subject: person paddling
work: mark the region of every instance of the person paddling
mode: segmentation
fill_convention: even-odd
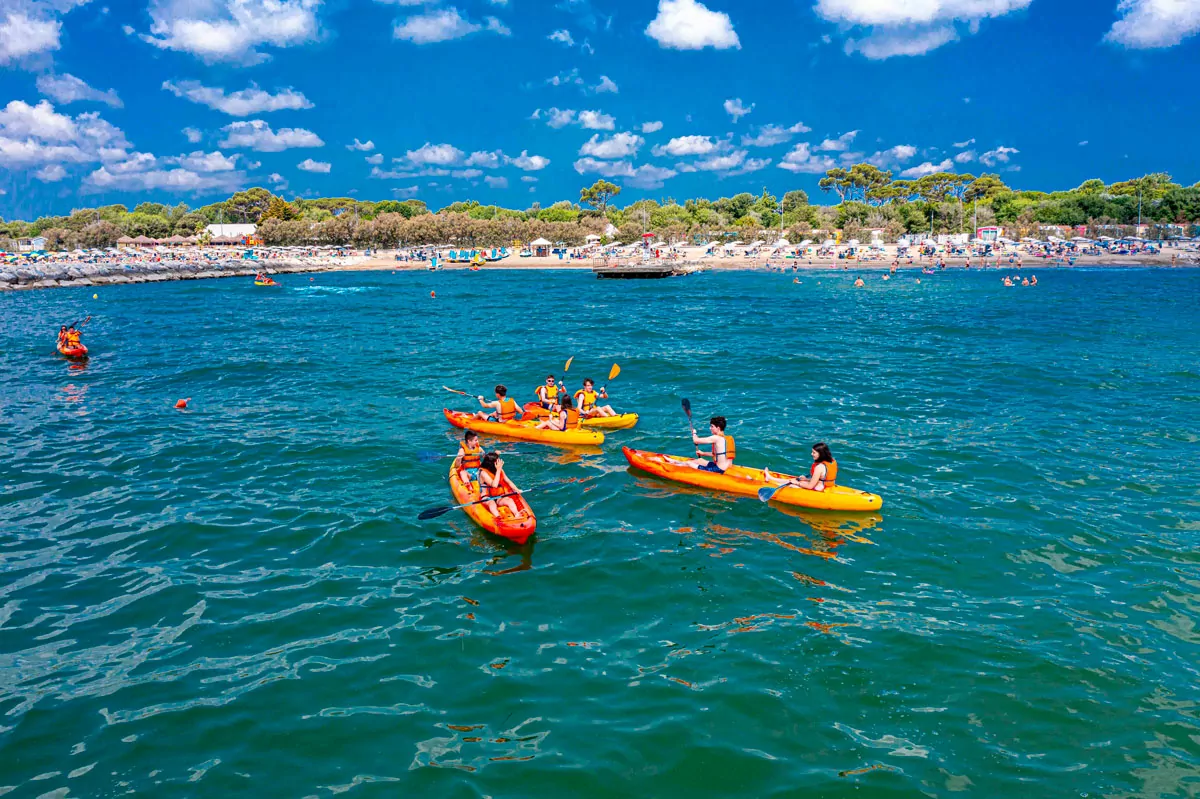
[[[609,405],[597,406],[597,399],[609,399],[604,387],[597,393],[594,387],[594,381],[586,378],[583,383],[583,388],[576,392],[574,396],[576,407],[581,417],[585,418],[604,417],[612,417],[617,415],[614,409]]]
[[[808,477],[798,477],[787,480],[774,476],[765,467],[763,473],[765,481],[816,491],[823,491],[835,485],[838,471],[838,466],[832,455],[829,447],[824,442],[813,445],[811,454],[813,461]]]
[[[493,409],[489,411],[480,411],[475,414],[476,419],[487,420],[493,419],[502,423],[506,423],[516,419],[522,418],[521,410],[515,401],[507,397],[507,388],[501,384],[494,388],[496,401],[487,402],[482,395],[477,397],[481,407]]]
[[[473,431],[467,431],[455,458],[455,467],[458,471],[460,479],[464,484],[479,482],[479,469],[485,452],[479,442],[479,435]]]
[[[557,404],[560,390],[555,380],[554,375],[548,375],[544,385],[538,386],[535,392],[543,409],[552,411]]]
[[[503,469],[504,463],[496,452],[487,452],[482,459],[479,472],[480,499],[488,499],[484,504],[493,516],[499,516],[499,504],[510,510],[512,516],[516,518],[522,515],[514,497],[504,497],[493,501],[487,498],[514,492],[518,490],[511,482],[506,487],[504,484],[506,480]]]
[[[566,431],[569,426],[571,407],[569,402],[564,395],[555,400],[548,418],[538,424],[536,429],[541,429],[559,431]]]
[[[702,470],[722,474],[726,472],[733,464],[736,456],[736,445],[733,437],[725,434],[727,420],[722,416],[715,416],[710,421],[710,436],[700,437],[693,430],[692,439],[697,448],[696,452],[697,456],[702,456],[698,447],[703,444],[711,444],[711,461],[701,457],[688,461],[687,465]]]

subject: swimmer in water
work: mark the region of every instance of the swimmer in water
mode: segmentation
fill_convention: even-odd
[[[854,287],[863,287],[866,285],[860,276],[854,283]]]

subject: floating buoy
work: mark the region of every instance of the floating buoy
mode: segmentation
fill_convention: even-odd
[[[94,294],[93,297],[93,299],[98,299],[98,294]]]
[[[433,291],[431,291],[431,298],[436,298],[436,293]]]
[[[190,397],[185,399],[179,399],[175,404],[175,409],[186,409],[189,402],[190,402]]]

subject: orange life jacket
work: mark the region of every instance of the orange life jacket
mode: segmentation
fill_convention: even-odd
[[[541,401],[547,404],[553,404],[558,397],[559,388],[555,385],[543,385],[535,392]],[[544,400],[541,390],[545,388]]]
[[[516,414],[517,408],[516,402],[510,398],[505,397],[501,402],[498,417],[499,422],[507,422],[513,420]]]
[[[823,462],[826,468],[826,474],[824,478],[821,482],[821,488],[816,490],[822,490],[836,485],[836,479],[838,471],[838,466],[836,461]],[[814,463],[810,470],[810,477],[814,474],[816,469],[819,464]]]
[[[484,451],[482,446],[470,447],[464,443],[462,446],[463,453],[460,457],[460,468],[465,470],[476,469],[480,468],[482,456]]]
[[[79,346],[80,342],[80,333],[76,332],[68,332],[65,339],[67,346],[74,348]]]
[[[501,485],[494,487],[487,485],[483,477],[483,472],[481,472],[479,482],[478,480],[480,498],[485,499],[503,494],[508,493]],[[494,471],[487,474],[495,475]]]
[[[581,396],[584,398],[580,409],[586,412],[595,408],[598,396],[597,392],[581,389],[574,394],[574,398],[578,400]]]
[[[736,455],[736,446],[734,437],[724,434],[723,438],[725,442],[725,455],[730,463],[734,462]],[[712,456],[715,463],[718,459],[718,454],[715,442],[712,448]]]

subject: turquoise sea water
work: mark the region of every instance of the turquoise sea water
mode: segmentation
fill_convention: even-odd
[[[669,281],[599,282],[586,273],[370,273],[285,277],[283,289],[257,289],[243,279],[67,290],[0,295],[0,793],[47,795],[516,796],[1196,796],[1200,791],[1200,424],[1200,272],[1140,271],[1040,272],[1040,287],[1003,289],[994,271],[901,276],[854,291],[846,275],[709,274]],[[418,524],[419,510],[450,501],[443,464],[419,463],[418,450],[453,452],[457,435],[439,415],[443,406],[468,407],[441,385],[482,393],[503,381],[522,401],[572,354],[571,378],[603,377],[615,361],[614,404],[642,412],[641,424],[591,452],[507,442],[507,466],[539,515],[539,537],[523,549],[479,533],[460,512]],[[828,441],[842,465],[841,482],[883,495],[884,510],[864,518],[803,513],[673,486],[627,470],[619,446],[689,453],[680,398],[689,397],[698,418],[727,414],[745,464],[804,469],[810,443]],[[56,325],[91,312],[84,369],[51,355]]]

